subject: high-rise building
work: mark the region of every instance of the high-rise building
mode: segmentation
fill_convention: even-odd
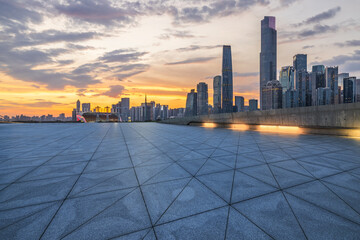
[[[307,55],[305,54],[296,54],[293,58],[293,65],[294,71],[298,71],[303,70],[307,71]]]
[[[244,110],[244,97],[240,96],[235,96],[235,105],[237,108],[237,112],[243,112]]]
[[[91,112],[91,104],[89,103],[82,103],[82,112],[85,113]]]
[[[316,89],[317,103],[316,105],[329,105],[331,102],[331,89],[329,88],[325,88],[319,87],[321,88]]]
[[[298,91],[294,89],[289,89],[283,94],[285,94],[285,98],[283,95],[283,99],[285,99],[283,103],[283,108],[293,108],[298,107],[298,103],[299,103],[298,99],[299,99],[298,95]]]
[[[289,101],[292,99],[287,97],[286,92],[291,91],[290,94],[294,93],[290,90],[293,90],[294,88],[294,68],[291,66],[284,66],[286,67],[282,67],[279,75],[279,79],[282,86],[283,92],[283,107],[290,106],[294,105],[292,104],[294,103],[287,103],[288,99]]]
[[[326,67],[325,69],[326,87],[330,88],[331,90],[331,104],[338,104],[338,68],[337,66],[335,67]]]
[[[249,102],[249,111],[253,111],[258,110],[258,100],[256,99],[250,99]]]
[[[275,80],[271,81],[269,81],[264,89],[263,93],[263,97],[265,100],[263,108],[263,110],[276,109],[282,108],[282,98],[283,100],[282,91],[282,87],[279,81]]]
[[[75,107],[72,112],[72,121],[77,121],[77,116],[76,118],[77,113],[77,109]]]
[[[200,115],[204,115],[208,114],[208,85],[204,82],[199,82],[201,83],[197,84],[197,114]]]
[[[220,113],[221,111],[221,90],[222,92],[221,85],[221,76],[215,76],[213,80],[213,105],[214,113]]]
[[[128,98],[121,98],[120,112],[120,116],[122,121],[127,122],[130,116],[130,99]]]
[[[342,90],[344,89],[343,82],[344,78],[346,78],[350,77],[349,73],[339,73],[338,76],[338,87],[339,85],[342,89]]]
[[[356,77],[347,77],[343,78],[343,88],[344,86],[343,95],[343,103],[351,103],[356,102],[356,91],[357,93],[356,84]]]
[[[224,45],[223,48],[222,70],[222,112],[232,112],[233,110],[233,78],[232,65],[231,46],[228,46]]]
[[[276,27],[275,23],[276,21],[275,17],[270,16],[266,16],[261,22],[261,42],[260,65],[260,106],[262,110],[265,103],[262,94],[263,89],[269,81],[275,80],[277,79],[276,75],[277,67],[277,34]]]
[[[317,105],[318,101],[317,100],[317,91],[315,91],[319,88],[324,88],[326,87],[325,74],[325,66],[323,65],[314,65],[316,66],[312,66],[311,80],[312,88],[312,105]]]
[[[360,102],[360,79],[356,79],[356,91],[355,102]]]
[[[79,113],[80,111],[80,102],[81,101],[77,100],[76,105],[76,112]]]
[[[299,107],[310,106],[312,105],[312,90],[311,77],[309,73],[305,70],[300,70],[296,71],[296,89],[298,93],[298,105]]]
[[[197,92],[196,94],[195,89],[191,89],[191,92],[187,94],[186,106],[185,115],[186,116],[196,116],[197,112]]]
[[[284,66],[286,67],[282,67],[279,75],[279,80],[283,88],[283,92],[284,91],[291,89],[294,89],[294,68],[291,66]]]

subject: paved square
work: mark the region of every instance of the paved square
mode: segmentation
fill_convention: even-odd
[[[242,131],[149,123],[118,124],[0,124],[0,239],[228,239],[360,239],[360,141],[348,138],[316,135],[291,135],[250,131]]]

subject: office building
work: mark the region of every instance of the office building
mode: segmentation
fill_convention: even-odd
[[[317,91],[315,91],[319,88],[324,88],[326,87],[325,74],[325,66],[323,65],[316,65],[312,67],[311,79],[312,89],[312,104],[313,106],[317,105],[318,101],[317,100]]]
[[[76,105],[76,112],[79,113],[80,111],[80,102],[81,101],[77,100]]]
[[[299,102],[298,91],[294,89],[288,89],[284,94],[283,99],[285,99],[283,103],[283,108],[293,108],[298,107]]]
[[[279,81],[275,80],[271,81],[269,81],[266,85],[263,92],[263,98],[265,99],[264,103],[263,110],[276,109],[282,108],[282,97],[283,99],[282,92],[282,87]]]
[[[343,78],[343,88],[344,86],[343,94],[343,103],[351,103],[356,102],[356,95],[357,91],[356,86],[356,77],[347,77]]]
[[[326,67],[325,69],[326,87],[331,89],[331,104],[338,104],[338,96],[339,98],[338,91],[338,68],[337,66],[335,67]]]
[[[191,89],[191,92],[187,94],[186,106],[185,115],[186,116],[196,116],[197,112],[197,92],[196,94],[195,89]]]
[[[290,103],[285,102],[289,99],[287,98],[285,93],[290,90],[293,90],[294,88],[294,68],[291,66],[284,66],[286,67],[282,67],[279,76],[279,80],[281,84],[283,91],[283,107],[290,105],[292,106],[294,104]]]
[[[213,109],[214,113],[220,113],[221,111],[221,90],[222,92],[221,85],[221,76],[215,76],[213,80]]]
[[[277,79],[276,75],[277,67],[277,34],[276,27],[275,23],[276,21],[275,17],[267,16],[261,21],[261,42],[260,65],[260,106],[263,110],[264,100],[262,93],[263,89],[269,81],[275,80]]]
[[[72,121],[77,121],[77,116],[76,118],[77,114],[77,110],[75,107],[72,112]]]
[[[256,99],[250,99],[249,102],[249,111],[253,111],[258,110],[258,100]]]
[[[197,114],[200,115],[204,115],[208,114],[208,85],[204,82],[199,82],[201,83],[197,84]]]
[[[223,112],[227,113],[228,112],[232,112],[233,110],[233,78],[232,65],[231,46],[226,46],[226,44],[223,48],[222,70],[222,105],[221,107]]]
[[[91,104],[89,103],[82,103],[82,112],[84,113],[91,112]]]
[[[339,73],[338,76],[338,86],[340,86],[343,91],[344,87],[343,82],[344,78],[348,78],[350,77],[349,73]]]
[[[237,112],[243,112],[244,110],[244,97],[240,96],[235,96],[235,105],[237,109]]]
[[[296,54],[293,58],[293,65],[294,71],[307,71],[307,55],[305,54]]]
[[[296,75],[296,89],[298,93],[298,106],[300,107],[311,106],[312,104],[312,92],[311,75],[305,70],[298,70],[300,71],[295,71]]]
[[[321,88],[316,89],[317,103],[316,105],[327,105],[331,104],[331,89],[329,88],[325,88],[319,87]]]

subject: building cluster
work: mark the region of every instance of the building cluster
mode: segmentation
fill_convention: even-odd
[[[285,66],[281,68],[278,81],[277,79],[276,69],[277,63],[277,33],[275,25],[275,17],[265,17],[261,22],[261,42],[260,65],[260,105],[262,110],[300,107],[324,105],[345,103],[360,102],[360,79],[357,79],[348,73],[339,73],[338,66],[313,65],[310,72],[307,68],[307,54],[296,54],[293,58],[293,62],[291,66]]]
[[[76,103],[76,108],[73,109],[72,114],[72,120],[75,121],[79,120],[78,115],[85,118],[86,121],[91,122],[109,121],[112,122],[133,122],[154,121],[163,120],[169,118],[183,117],[185,112],[184,108],[169,109],[168,105],[157,104],[153,101],[147,103],[147,98],[145,95],[145,102],[140,105],[141,106],[130,107],[130,98],[121,98],[121,101],[115,104],[113,104],[111,108],[108,106],[102,108],[98,106],[91,110],[91,103],[86,103],[80,104],[80,99]]]
[[[164,120],[170,118],[174,118],[183,117],[184,115],[184,108],[169,109],[168,105],[163,105],[155,103],[155,101],[147,102],[147,98],[145,95],[145,102],[140,105],[141,106],[132,107],[130,110],[131,121],[134,122],[155,121]]]
[[[234,112],[249,111],[258,110],[258,100],[254,99],[249,99],[249,105],[245,107],[245,101],[244,97],[240,96],[235,96],[235,105],[233,99],[233,74],[232,65],[231,46],[223,45],[222,71],[222,75],[215,76],[213,79],[213,105],[208,104],[208,86],[205,82],[201,82],[197,85],[197,89],[192,89],[187,95],[185,114],[185,116],[205,115],[211,113],[225,113]]]
[[[360,102],[360,80],[348,73],[340,73],[337,66],[314,65],[309,72],[307,68],[307,54],[296,54],[293,58],[293,62],[291,66],[285,66],[281,68],[278,81],[277,74],[277,40],[276,21],[275,17],[265,17],[261,22],[261,41],[260,64],[260,109],[263,110],[312,106],[345,103]],[[230,46],[223,46],[222,71],[222,75],[213,77],[213,106],[208,104],[208,85],[201,81],[197,86],[197,92],[194,88],[187,95],[185,116],[189,116],[202,115],[212,113],[222,113],[248,111],[258,110],[258,101],[250,98],[248,107],[244,105],[245,99],[241,96],[235,96],[235,104],[233,104],[233,78],[231,48]]]
[[[66,117],[64,113],[60,113],[58,117],[56,117],[50,114],[46,115],[38,116],[29,116],[23,115],[23,114],[10,117],[7,115],[1,116],[0,114],[0,122],[59,122],[70,121],[73,119],[70,117]]]

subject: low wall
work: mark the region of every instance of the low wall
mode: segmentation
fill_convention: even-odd
[[[292,126],[311,128],[360,128],[360,102],[358,103],[353,103],[333,105],[317,106],[294,108],[259,111],[213,114],[164,120],[163,123],[186,125],[193,123],[211,123],[234,124],[265,125]]]

